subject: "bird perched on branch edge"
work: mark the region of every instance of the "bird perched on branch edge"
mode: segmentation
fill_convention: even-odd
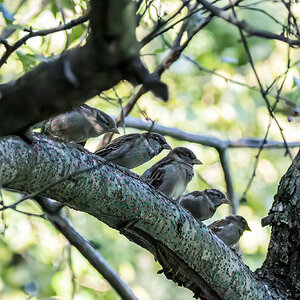
[[[200,160],[196,158],[195,154],[187,148],[183,147],[177,147],[170,151],[166,157],[159,161],[150,168],[143,173],[141,177],[147,182],[162,192],[169,197],[176,199],[181,196],[184,192],[188,183],[191,181],[194,175],[193,165],[199,164],[197,165],[203,164]]]
[[[113,119],[109,115],[102,111],[93,107],[84,104],[71,110],[71,111],[58,115],[44,122],[41,128],[41,132],[53,138],[66,142],[85,143],[88,139],[93,137],[97,137],[107,132],[119,133],[119,132]]]
[[[224,219],[218,220],[209,225],[208,228],[220,238],[227,246],[232,247],[236,244],[237,244],[241,236],[243,235],[244,231],[251,231],[251,230],[247,222],[242,216],[236,215],[229,215]]]
[[[141,133],[136,133],[124,135],[117,138],[110,143],[104,147],[96,151],[95,154],[104,158],[109,161],[126,168],[131,169],[143,164],[151,159],[155,156],[159,154],[163,149],[171,150],[172,149],[167,142],[163,136],[157,133],[151,132],[147,132],[140,134]]]
[[[179,204],[185,209],[196,219],[200,221],[204,221],[212,217],[216,211],[219,206],[223,204],[230,204],[230,202],[222,192],[216,189],[206,189],[202,191],[194,191],[183,196],[179,200]]]

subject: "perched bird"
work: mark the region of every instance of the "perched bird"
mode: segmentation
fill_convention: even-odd
[[[184,208],[197,220],[202,221],[206,220],[212,217],[219,206],[223,204],[230,204],[229,200],[226,197],[222,192],[216,189],[206,189],[202,191],[194,191],[181,197],[179,200],[179,204]]]
[[[218,220],[214,222],[208,226],[224,243],[230,247],[231,247],[238,243],[239,240],[245,230],[250,231],[252,231],[251,230],[247,222],[242,216],[236,215],[229,215],[224,219]]]
[[[119,132],[113,119],[109,115],[102,111],[93,107],[84,104],[71,110],[71,111],[61,114],[57,115],[57,116],[46,121],[41,128],[41,132],[51,137],[67,142],[83,143],[90,138],[99,136],[107,132],[119,133]]]
[[[150,132],[146,132],[141,134],[137,133],[124,135],[115,139],[110,143],[104,147],[96,151],[95,154],[104,158],[109,161],[126,168],[131,169],[143,164],[151,159],[155,156],[159,154],[163,149],[171,150],[172,149],[168,144],[164,137],[158,133]]]
[[[203,164],[200,160],[196,158],[195,154],[187,148],[183,147],[177,147],[169,152],[167,156],[155,164],[150,168],[143,173],[142,176],[146,181],[169,197],[176,199],[182,195],[185,190],[187,185],[192,179],[194,175],[193,165],[198,164]]]

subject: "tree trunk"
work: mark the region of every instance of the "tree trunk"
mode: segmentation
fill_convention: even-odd
[[[300,299],[300,286],[299,282],[300,278],[300,197],[300,150],[286,173],[282,178],[279,185],[277,193],[274,198],[274,202],[267,218],[271,220],[272,228],[272,232],[267,257],[262,267],[257,272],[262,278],[270,282],[279,289],[285,290],[288,299]]]

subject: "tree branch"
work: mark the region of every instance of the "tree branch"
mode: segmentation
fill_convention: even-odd
[[[260,148],[263,141],[263,139],[255,138],[244,138],[236,140],[224,140],[214,137],[206,135],[192,134],[182,130],[175,128],[168,127],[155,123],[151,130],[160,134],[172,137],[176,139],[200,144],[205,146],[212,147],[217,149],[219,148],[223,149],[228,148]],[[153,124],[134,117],[125,117],[125,123],[127,127],[132,128],[143,130],[149,130]],[[276,141],[268,140],[264,145],[264,149],[280,149],[285,148],[284,143]],[[291,148],[300,147],[300,142],[292,142],[287,144]]]
[[[25,31],[30,32],[27,34],[19,40],[12,45],[8,45],[5,52],[1,58],[0,61],[0,66],[1,68],[3,64],[7,62],[7,60],[11,54],[24,44],[31,38],[39,36],[45,36],[49,34],[69,29],[74,27],[85,22],[89,19],[89,15],[85,15],[85,16],[80,17],[67,23],[53,28],[42,30],[37,31],[33,31],[32,28],[23,31]],[[2,39],[0,43],[3,43],[7,41]]]
[[[68,219],[60,215],[55,204],[54,208],[50,200],[44,197],[39,196],[35,198],[41,206],[46,215],[47,219],[54,225],[56,229],[62,233],[66,238],[90,263],[111,285],[122,298],[126,300],[137,300],[136,296],[133,293],[129,287],[108,264],[98,251],[95,250],[88,241],[77,232]]]
[[[197,2],[201,4],[209,11],[214,15],[234,25],[248,33],[250,35],[268,39],[277,40],[287,43],[290,46],[300,46],[300,41],[299,39],[295,40],[290,39],[286,37],[283,35],[276,34],[265,30],[262,30],[258,29],[244,21],[240,21],[231,14],[228,13],[212,4],[205,0],[197,0]]]
[[[274,291],[271,285],[267,285],[256,275],[249,270],[235,253],[226,246],[202,223],[198,222],[170,199],[141,180],[139,176],[123,168],[116,166],[93,154],[81,151],[71,145],[67,145],[52,141],[42,137],[34,136],[32,145],[28,145],[17,138],[3,139],[0,143],[0,165],[2,186],[31,193],[40,189],[42,185],[46,185],[77,170],[90,168],[98,164],[99,167],[55,185],[44,192],[43,196],[58,200],[64,204],[92,215],[111,227],[119,230],[130,239],[152,252],[161,264],[165,273],[175,281],[194,291],[195,295],[205,299],[216,299],[216,295],[223,299],[240,299],[247,295],[248,299],[280,299],[279,291]]]
[[[274,202],[267,218],[267,225],[272,224],[272,231],[266,260],[261,268],[257,272],[261,276],[267,280],[277,285],[279,289],[283,287],[290,293],[289,299],[298,299],[300,296],[300,289],[299,282],[300,270],[299,266],[300,258],[300,191],[300,150],[286,173],[282,178],[279,184],[277,193],[274,198]]]
[[[91,22],[92,32],[86,44],[82,47],[77,48],[65,53],[58,58],[50,62],[43,62],[17,80],[0,86],[0,137],[14,134],[21,135],[31,126],[54,115],[71,109],[117,84],[121,79],[126,79],[135,84],[144,83],[148,90],[154,90],[158,85],[160,93],[156,93],[167,101],[167,86],[151,76],[140,60],[138,44],[135,39],[135,23],[127,19],[135,19],[135,10],[129,8],[134,7],[133,2],[129,0],[115,1],[99,1],[93,0],[91,8]],[[107,16],[100,20],[98,16]],[[110,19],[106,19],[109,14]]]

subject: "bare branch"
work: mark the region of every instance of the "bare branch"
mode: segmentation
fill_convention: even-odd
[[[240,29],[245,31],[246,32],[250,35],[268,39],[277,40],[287,43],[290,46],[300,46],[300,41],[299,39],[295,40],[290,39],[286,37],[283,35],[276,34],[265,30],[261,30],[256,28],[244,21],[240,21],[235,17],[231,14],[228,13],[205,0],[197,0],[197,2],[201,4],[209,11],[214,15],[236,26]]]
[[[228,148],[259,148],[264,140],[257,138],[245,138],[233,141],[231,140],[222,140],[218,138],[210,136],[205,135],[193,134],[180,130],[180,129],[168,127],[155,123],[152,130],[161,134],[172,137],[176,139],[200,144],[218,149],[219,148],[223,149]],[[125,117],[125,123],[127,127],[134,128],[142,130],[148,130],[153,124],[134,117]],[[264,149],[281,149],[286,147],[282,142],[272,141],[267,141],[264,145]],[[287,145],[292,148],[298,147],[300,146],[300,142],[292,142]]]
[[[45,213],[47,218],[55,227],[59,231],[63,234],[66,238],[90,263],[111,285],[122,298],[128,300],[137,300],[136,297],[128,286],[108,264],[98,251],[95,250],[88,241],[77,232],[68,219],[58,214],[56,207],[55,206],[53,211],[52,201],[44,197],[37,197],[36,199],[43,209]]]
[[[1,42],[5,45],[6,49],[5,53],[3,55],[0,60],[0,68],[5,62],[6,64],[7,60],[12,53],[27,42],[27,40],[33,37],[41,36],[45,36],[52,33],[61,31],[69,29],[74,27],[85,22],[89,19],[89,15],[88,14],[84,16],[82,16],[65,24],[49,29],[34,31],[31,28],[23,31],[27,31],[30,32],[12,45],[5,44],[3,43],[8,43],[4,40]]]

